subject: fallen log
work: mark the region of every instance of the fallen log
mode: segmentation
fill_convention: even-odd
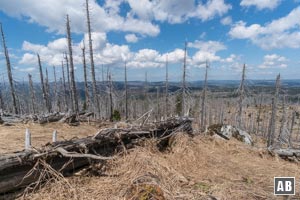
[[[172,118],[157,124],[148,125],[142,128],[133,126],[129,129],[112,128],[100,130],[97,134],[92,137],[56,142],[45,146],[39,149],[35,149],[8,154],[0,155],[0,199],[6,195],[23,188],[37,180],[41,172],[39,170],[29,173],[39,160],[42,159],[54,169],[59,171],[65,175],[74,173],[77,170],[85,166],[89,165],[91,160],[99,160],[102,162],[109,159],[114,159],[116,155],[117,155],[125,149],[133,148],[136,145],[143,140],[154,137],[163,140],[167,140],[172,135],[179,131],[184,131],[192,135],[192,120],[188,118]]]
[[[242,142],[249,145],[253,145],[253,141],[251,137],[247,132],[235,127],[230,125],[220,124],[214,124],[209,126],[207,132],[209,133],[207,134],[213,135],[215,134],[219,136],[224,139],[228,140],[233,137]]]

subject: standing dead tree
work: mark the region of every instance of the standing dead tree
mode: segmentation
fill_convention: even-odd
[[[98,95],[97,86],[95,75],[95,69],[93,53],[93,46],[92,42],[91,27],[90,17],[89,8],[89,0],[86,0],[86,9],[87,25],[88,31],[89,43],[89,47],[90,61],[91,67],[92,83],[93,99],[94,105],[96,108],[98,113],[97,113],[99,118],[101,113],[100,108],[100,104],[99,100],[97,96]]]
[[[83,65],[84,73],[84,80],[85,96],[85,104],[86,109],[88,109],[90,105],[90,99],[88,87],[87,76],[87,68],[86,64],[85,51],[85,44],[83,41],[82,54]]]
[[[62,80],[63,92],[64,110],[67,110],[67,95],[66,86],[65,75],[64,66],[63,59],[61,63],[62,69]]]
[[[275,94],[273,98],[272,99],[272,108],[271,117],[268,129],[267,147],[269,147],[273,145],[274,143],[275,134],[276,126],[276,120],[277,108],[277,104],[279,96],[280,86],[280,74],[279,74],[276,79],[275,90]]]
[[[185,42],[184,54],[183,65],[183,73],[182,86],[182,90],[181,105],[182,103],[181,108],[182,108],[181,115],[184,116],[185,114],[186,98],[185,100],[186,96],[186,66],[187,68],[186,64],[187,50],[187,42]]]
[[[35,107],[36,103],[35,98],[35,94],[33,85],[32,76],[31,74],[28,74],[29,82],[30,91],[31,97],[31,101],[33,114],[36,114],[36,105]]]
[[[66,52],[64,57],[66,62],[67,75],[68,91],[68,99],[71,103],[70,102],[71,106],[71,110],[74,110],[73,103],[72,104],[73,100],[71,93],[71,87],[70,76],[70,72],[69,61],[67,53]]]
[[[50,112],[52,112],[52,106],[50,96],[50,89],[49,80],[48,71],[46,67],[46,72],[45,83],[46,95],[48,103],[49,111]]]
[[[237,120],[237,124],[239,128],[242,128],[243,124],[242,118],[243,112],[243,103],[245,95],[245,88],[244,84],[245,80],[245,72],[246,66],[244,63],[242,73],[242,77],[239,89],[239,96],[238,107],[239,105]]]
[[[203,87],[201,107],[201,122],[200,127],[202,131],[204,131],[206,127],[206,101],[207,85],[207,84],[208,67],[209,67],[207,60],[206,62],[205,77],[205,78]]]
[[[124,70],[125,76],[125,118],[127,121],[128,117],[128,94],[127,79],[127,70],[126,61],[124,64],[125,72]]]
[[[13,108],[15,114],[19,114],[19,110],[18,109],[15,90],[14,83],[12,75],[11,66],[9,55],[6,45],[5,38],[1,22],[0,24],[2,39],[2,43],[6,60],[6,62],[8,77],[10,86],[11,96],[12,96]]]
[[[67,14],[67,19],[66,26],[68,47],[69,53],[70,71],[71,88],[71,92],[73,108],[74,108],[73,112],[78,113],[79,113],[78,101],[76,87],[75,81],[74,68],[73,60],[72,45],[71,33],[70,26],[69,16]]]
[[[113,90],[112,86],[113,88],[112,82],[111,73],[110,71],[108,76],[109,84],[109,93],[110,109],[110,121],[113,121],[113,109],[114,111],[113,107],[114,107],[113,103],[113,99],[112,94],[113,96],[112,91],[113,93],[112,89]]]
[[[165,118],[166,120],[169,115],[169,96],[168,89],[169,91],[168,78],[168,55],[166,55],[166,63],[165,67],[166,69],[166,73],[165,88]]]
[[[54,103],[55,107],[57,106],[59,110],[60,106],[60,99],[58,97],[58,89],[57,84],[56,69],[54,65],[53,67],[54,83]]]
[[[42,92],[44,104],[47,109],[47,110],[50,114],[51,110],[51,109],[49,101],[47,94],[45,85],[43,75],[42,67],[40,58],[39,54],[37,54],[39,69],[40,76],[41,82]]]

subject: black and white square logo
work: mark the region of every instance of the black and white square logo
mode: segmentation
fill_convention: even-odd
[[[277,195],[295,195],[295,177],[274,177],[274,194]]]

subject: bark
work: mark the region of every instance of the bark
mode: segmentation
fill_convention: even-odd
[[[275,89],[275,93],[274,96],[272,100],[272,108],[271,117],[268,129],[267,147],[269,147],[273,145],[274,143],[274,139],[276,135],[275,131],[276,129],[276,123],[277,107],[277,103],[279,95],[280,87],[280,74],[279,74],[276,79]]]
[[[186,96],[186,65],[187,49],[187,42],[185,42],[184,55],[183,66],[183,70],[182,87],[182,94],[181,105],[182,103],[181,108],[182,108],[181,115],[184,116],[186,111],[185,112],[186,101],[185,103],[186,99],[185,100]]]
[[[87,74],[86,58],[85,57],[85,46],[83,41],[83,43],[82,54],[84,74],[84,81],[85,93],[85,97],[86,109],[87,111],[90,105],[90,99],[88,87]]]
[[[92,82],[92,86],[94,105],[96,107],[98,115],[99,118],[101,113],[100,109],[100,105],[99,100],[97,96],[98,95],[97,86],[95,75],[94,57],[93,56],[93,47],[91,31],[90,13],[89,12],[89,0],[86,0],[86,8],[87,26],[88,30],[89,44],[89,48],[90,60],[91,68]]]
[[[124,68],[125,72],[124,71],[125,75],[125,118],[127,121],[128,117],[128,94],[127,79],[127,70],[126,61],[125,63],[125,67],[124,65],[125,69]]]
[[[36,114],[36,108],[35,104],[36,106],[35,94],[33,84],[32,78],[31,74],[28,74],[29,82],[30,92],[31,96],[31,100],[32,110],[33,114]]]
[[[76,86],[75,82],[74,67],[73,60],[72,43],[71,35],[70,24],[69,17],[67,14],[67,24],[66,22],[67,35],[68,49],[69,53],[70,71],[71,90],[72,101],[73,107],[74,108],[73,112],[78,113],[79,113],[78,101],[77,94]]]
[[[44,81],[42,67],[41,62],[39,54],[37,54],[38,60],[39,70],[41,82],[42,92],[43,97],[44,105],[47,109],[48,113],[52,112],[51,111],[51,109],[50,109],[48,100],[47,95],[46,89]]]
[[[11,66],[9,55],[6,45],[5,38],[1,22],[0,24],[2,39],[2,43],[6,60],[6,64],[7,68],[8,78],[10,86],[11,95],[12,97],[13,109],[15,114],[19,114],[19,112],[17,104],[17,99],[15,91],[14,83],[12,75]]]
[[[242,77],[239,89],[239,96],[238,107],[239,105],[238,114],[238,118],[237,123],[240,128],[242,128],[243,124],[242,118],[243,112],[243,104],[245,93],[244,89],[245,73],[245,69],[246,67],[244,63],[242,74]]]
[[[208,67],[209,67],[207,62],[206,61],[205,77],[203,89],[202,96],[202,100],[201,104],[202,102],[201,109],[201,123],[200,127],[202,131],[204,131],[206,127],[206,111],[207,113],[206,108],[207,108],[206,104],[206,100],[207,86],[207,77]]]

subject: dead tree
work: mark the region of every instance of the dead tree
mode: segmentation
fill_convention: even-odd
[[[98,114],[99,118],[101,113],[100,109],[100,105],[99,100],[97,96],[98,95],[97,86],[95,75],[95,70],[93,54],[93,48],[91,32],[91,24],[90,19],[89,6],[89,2],[90,1],[86,0],[86,8],[87,26],[88,30],[89,44],[89,50],[90,58],[91,68],[92,82],[92,86],[93,96],[94,106],[96,107]]]
[[[79,113],[78,101],[76,87],[75,81],[74,68],[73,60],[72,45],[71,37],[70,24],[69,17],[67,14],[67,21],[66,26],[68,47],[69,53],[70,71],[71,90],[72,101],[73,107],[74,108],[73,112],[78,113]]]
[[[68,96],[68,101],[70,102],[69,105],[71,105],[71,108],[67,108],[73,110],[74,110],[73,103],[72,104],[73,100],[71,93],[72,89],[71,88],[70,73],[70,69],[69,60],[67,53],[65,53],[65,57],[67,72],[67,78],[68,94],[67,92]]]
[[[35,98],[35,94],[33,84],[32,78],[31,74],[28,74],[29,82],[30,91],[31,97],[31,101],[33,114],[36,114],[36,106],[35,108],[36,103]]]
[[[202,131],[204,131],[206,126],[206,120],[205,115],[206,117],[206,101],[207,85],[207,77],[208,69],[209,65],[208,67],[208,62],[206,61],[205,78],[203,87],[201,107],[201,123],[200,127]]]
[[[47,109],[47,110],[50,114],[51,108],[49,106],[49,101],[47,97],[47,94],[44,81],[42,67],[40,58],[39,54],[37,54],[39,69],[41,82],[42,92],[44,104]]]
[[[63,98],[65,109],[67,109],[67,95],[66,86],[65,75],[64,66],[63,59],[61,63],[62,63],[62,79],[63,93]]]
[[[58,97],[58,92],[57,83],[56,70],[54,65],[53,68],[54,82],[54,104],[55,106],[60,104],[60,101]],[[59,109],[59,106],[58,107]]]
[[[169,115],[169,96],[168,89],[169,91],[168,78],[168,55],[166,55],[166,73],[165,88],[165,118],[166,120]]]
[[[268,129],[267,147],[269,147],[273,145],[274,143],[275,134],[276,126],[276,122],[277,106],[277,102],[279,97],[280,85],[280,74],[279,74],[276,79],[275,90],[275,94],[273,98],[272,99],[272,108],[271,117]]]
[[[86,109],[88,109],[90,105],[90,98],[88,89],[87,74],[86,58],[85,57],[85,45],[83,41],[82,53],[83,61],[84,76],[84,80],[85,94],[85,99]]]
[[[239,106],[237,122],[239,128],[242,128],[243,124],[242,120],[243,108],[243,102],[245,95],[245,90],[244,86],[245,78],[245,70],[246,68],[245,63],[243,66],[242,77],[239,89],[239,97],[238,106]]]
[[[110,121],[113,121],[113,106],[114,108],[113,101],[112,92],[113,88],[111,87],[113,87],[112,83],[111,72],[109,74],[108,80],[109,78],[109,94],[110,108]]]
[[[125,69],[124,68],[125,72],[124,70],[125,76],[125,118],[127,121],[128,117],[128,94],[127,79],[127,70],[126,61],[124,65]]]
[[[256,122],[257,122],[256,133],[257,135],[260,130],[261,115],[262,109],[263,95],[262,93],[261,93],[260,97],[260,101],[258,111]]]
[[[45,84],[46,96],[49,109],[49,114],[51,111],[52,107],[51,107],[50,92],[50,86],[49,84],[48,71],[46,67],[46,71]]]
[[[157,107],[157,118],[156,116],[158,122],[159,120],[160,122],[161,117],[160,112],[160,98],[159,100],[160,95],[159,91],[159,87],[157,86],[156,90],[157,89],[156,99]]]
[[[19,114],[19,112],[17,104],[17,100],[15,90],[14,83],[12,75],[11,66],[9,55],[6,45],[5,38],[1,22],[0,24],[2,39],[2,43],[6,60],[6,63],[8,76],[10,87],[11,94],[13,103],[13,109],[15,114]]]
[[[149,101],[148,94],[148,82],[147,78],[148,80],[147,74],[147,70],[145,73],[144,91],[144,103],[145,111],[146,113],[149,109],[149,104],[148,99]]]
[[[186,102],[185,104],[186,98],[185,100],[186,94],[186,65],[187,49],[187,42],[185,42],[184,54],[183,67],[183,72],[182,87],[182,95],[181,102],[182,106],[181,104],[182,109],[181,114],[183,117],[185,114],[185,106]]]

